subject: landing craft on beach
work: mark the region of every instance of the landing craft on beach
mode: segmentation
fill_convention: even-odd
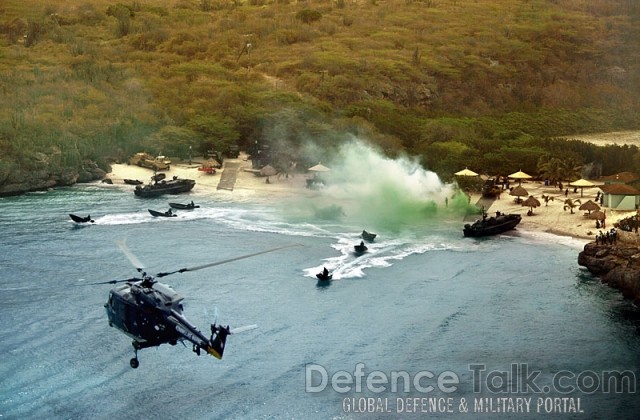
[[[497,211],[495,217],[487,217],[486,211],[485,213],[483,209],[483,217],[472,224],[465,224],[463,230],[464,237],[480,237],[496,235],[513,229],[521,222],[521,216],[518,214],[503,214]]]
[[[123,242],[118,245],[139,273],[139,277],[92,283],[90,285],[126,283],[115,287],[110,291],[108,300],[104,306],[106,310],[110,326],[114,327],[133,339],[134,357],[130,361],[130,366],[135,369],[139,366],[138,351],[145,348],[156,347],[167,343],[172,345],[187,341],[192,343],[193,352],[200,356],[201,349],[220,360],[223,355],[228,335],[256,328],[255,324],[233,330],[228,326],[217,325],[216,321],[210,326],[211,333],[208,338],[196,327],[187,320],[183,313],[182,297],[169,286],[158,282],[154,277],[147,274],[138,259],[129,250]],[[184,268],[169,272],[158,273],[155,277],[162,277],[178,273],[203,269],[299,245],[288,245],[191,268]]]
[[[156,197],[166,194],[177,194],[190,191],[195,185],[195,180],[189,179],[179,179],[176,175],[170,180],[165,180],[166,175],[163,173],[158,173],[152,177],[152,183],[143,186],[137,185],[134,190],[135,196],[143,198]]]

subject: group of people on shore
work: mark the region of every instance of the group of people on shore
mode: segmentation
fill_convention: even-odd
[[[615,228],[611,229],[605,233],[601,230],[600,230],[598,235],[595,238],[596,245],[611,245],[616,243],[617,239],[617,232]]]

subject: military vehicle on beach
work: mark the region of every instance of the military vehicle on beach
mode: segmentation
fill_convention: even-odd
[[[482,196],[488,198],[494,198],[500,195],[501,191],[502,190],[500,185],[498,185],[495,179],[489,179],[485,181],[485,182],[482,189]]]
[[[162,170],[169,170],[170,168],[171,161],[164,156],[153,157],[153,156],[149,154],[144,152],[140,152],[133,155],[130,159],[129,164],[135,165],[152,169],[155,171]]]

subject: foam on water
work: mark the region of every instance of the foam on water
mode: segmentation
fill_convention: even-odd
[[[566,246],[578,250],[582,250],[584,246],[589,240],[580,238],[576,238],[566,235],[560,235],[548,232],[534,231],[528,231],[525,229],[521,229],[517,231],[523,237],[537,242],[554,243]]]
[[[357,235],[341,233],[335,236],[336,242],[330,246],[337,251],[340,255],[325,258],[323,264],[304,269],[305,276],[313,277],[325,267],[332,273],[334,280],[365,277],[365,268],[382,268],[391,266],[394,262],[399,261],[411,255],[419,255],[427,252],[447,250],[457,247],[451,241],[435,235],[428,235],[417,241],[415,237],[407,235],[403,237],[377,238],[373,243],[366,243],[367,251],[362,254],[355,254],[354,247],[361,239]]]

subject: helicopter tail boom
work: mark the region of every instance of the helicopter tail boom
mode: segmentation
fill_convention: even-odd
[[[176,330],[183,338],[193,343],[195,352],[199,354],[200,349],[204,349],[209,354],[220,360],[223,355],[227,337],[230,333],[230,328],[213,324],[211,326],[211,337],[207,338],[193,325],[184,317],[173,309],[171,315],[167,319],[174,324]]]

